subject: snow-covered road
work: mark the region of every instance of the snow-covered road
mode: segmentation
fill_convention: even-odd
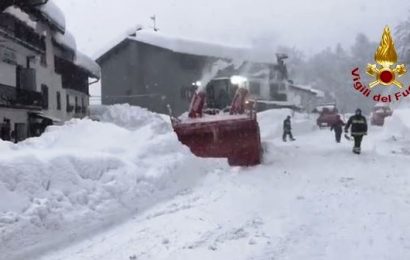
[[[251,168],[217,168],[200,180],[198,185],[181,191],[178,195],[160,203],[124,223],[64,249],[44,256],[40,260],[74,260],[185,259],[269,259],[316,260],[321,259],[344,260],[383,259],[410,260],[410,179],[408,165],[409,158],[404,142],[389,138],[379,129],[372,128],[364,142],[363,154],[358,156],[351,153],[351,143],[344,140],[342,144],[334,143],[332,134],[327,130],[314,130],[301,123],[296,142],[283,143],[266,122],[262,122],[262,137],[265,143],[265,161],[263,165]],[[264,117],[261,121],[270,121]]]

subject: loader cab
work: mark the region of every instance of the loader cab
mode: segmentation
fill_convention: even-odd
[[[236,92],[239,87],[247,87],[247,79],[243,77],[239,76],[231,76],[233,77],[216,78],[212,80],[207,84],[206,88],[206,92],[207,108],[214,109],[224,110],[225,108],[229,107],[234,97]]]

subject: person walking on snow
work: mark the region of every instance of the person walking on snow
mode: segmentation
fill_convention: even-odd
[[[332,123],[330,130],[335,132],[335,139],[337,143],[340,143],[341,139],[341,137],[343,130],[343,126],[345,126],[345,124],[343,120],[341,119],[340,115],[337,115],[336,121]]]
[[[361,150],[361,143],[364,135],[367,135],[367,130],[368,130],[366,118],[362,115],[362,112],[360,108],[355,111],[355,115],[351,116],[348,121],[345,127],[345,133],[348,133],[349,128],[351,127],[351,134],[354,138],[354,142],[353,153],[358,154],[360,154]]]
[[[287,116],[283,123],[283,140],[285,143],[288,135],[289,135],[290,140],[292,141],[296,140],[293,137],[291,130],[292,130],[291,125],[291,117],[289,116]]]

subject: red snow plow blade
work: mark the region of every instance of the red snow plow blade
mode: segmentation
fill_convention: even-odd
[[[205,120],[188,120],[185,122],[176,122],[173,126],[180,142],[188,146],[194,155],[201,157],[228,158],[228,163],[232,166],[251,166],[260,164],[261,160],[261,148],[259,131],[259,127],[255,117],[243,115],[242,117],[236,116],[217,117],[214,120],[203,118]]]
[[[227,158],[228,162],[231,166],[253,166],[261,163],[261,154],[262,154],[259,128],[256,117],[256,112],[253,110],[249,111],[245,111],[244,106],[235,106],[241,103],[244,104],[244,99],[240,100],[240,97],[235,97],[233,103],[230,113],[202,116],[202,106],[204,102],[204,94],[201,93],[194,96],[188,118],[182,119],[172,118],[172,123],[174,130],[178,137],[179,141],[189,147],[192,153],[200,157]]]

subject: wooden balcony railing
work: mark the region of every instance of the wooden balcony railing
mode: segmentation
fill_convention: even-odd
[[[17,108],[32,108],[41,109],[43,101],[42,94],[38,92],[2,85],[0,83],[0,106],[6,107]]]

